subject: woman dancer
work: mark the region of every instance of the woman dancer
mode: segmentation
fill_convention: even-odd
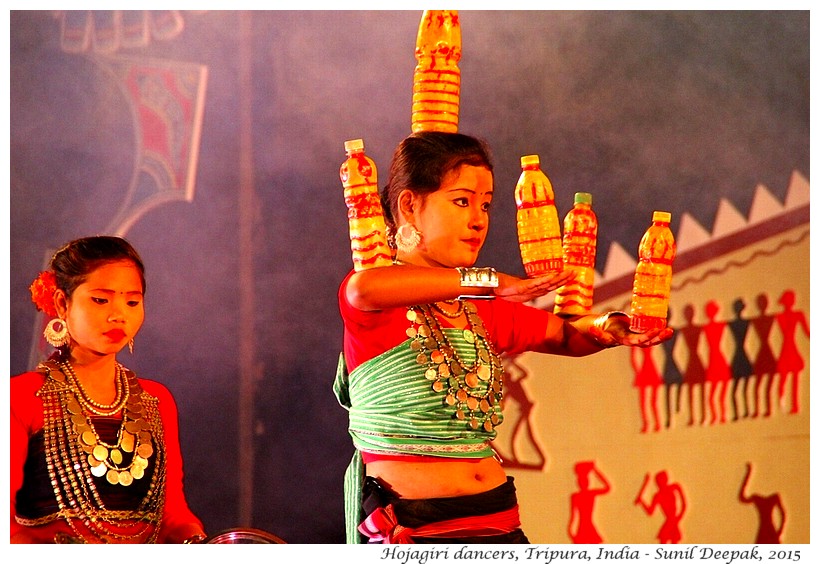
[[[127,343],[130,347],[143,322],[145,282],[143,262],[129,243],[119,237],[97,236],[73,240],[55,254],[48,269],[30,286],[35,305],[53,318],[46,327],[45,339],[58,350],[33,371],[11,377],[11,543],[188,543],[206,540],[202,524],[189,508],[183,490],[183,466],[178,438],[177,410],[173,397],[164,385],[140,378],[119,363],[115,357]]]
[[[347,542],[528,542],[519,522],[517,500],[512,478],[507,477],[490,444],[502,419],[503,370],[499,354],[531,351],[574,356],[588,355],[616,345],[652,346],[671,336],[671,328],[641,334],[631,333],[627,314],[587,315],[566,320],[523,303],[554,290],[573,279],[569,272],[527,280],[474,265],[487,235],[493,191],[493,171],[488,150],[479,139],[458,133],[420,132],[407,137],[396,149],[382,200],[386,220],[395,232],[395,265],[350,272],[339,288],[339,302],[344,325],[344,351],[334,387],[341,404],[349,410],[349,429],[356,451],[345,478]]]

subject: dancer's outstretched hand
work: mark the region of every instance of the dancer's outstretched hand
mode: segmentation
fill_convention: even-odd
[[[575,272],[567,268],[559,273],[530,278],[522,278],[498,272],[499,285],[494,291],[495,296],[514,302],[526,302],[547,294],[568,283],[572,282],[575,278]]]

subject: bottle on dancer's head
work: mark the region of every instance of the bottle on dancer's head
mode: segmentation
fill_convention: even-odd
[[[417,35],[415,54],[417,61],[414,73],[411,121],[411,132],[428,131],[436,131],[454,133],[458,132],[460,89],[460,71],[458,64],[461,57],[461,36],[458,12],[450,10],[428,10],[423,12]]]

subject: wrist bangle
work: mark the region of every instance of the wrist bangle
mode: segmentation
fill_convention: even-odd
[[[493,294],[484,295],[472,294],[461,294],[455,299],[462,301],[470,299],[477,300],[493,300],[497,297]]]
[[[204,542],[207,538],[207,536],[203,534],[195,534],[183,540],[183,544],[200,544]]]
[[[592,326],[601,333],[607,333],[606,327],[607,323],[611,317],[630,317],[625,312],[619,311],[612,311],[607,313],[600,315],[593,320]],[[616,341],[605,341],[593,333],[591,335],[596,343],[606,348],[614,347],[621,344]]]
[[[480,268],[476,267],[465,268],[467,267],[455,267],[460,276],[460,283],[461,287],[469,287],[498,288],[499,283],[497,271],[493,268],[489,267]]]

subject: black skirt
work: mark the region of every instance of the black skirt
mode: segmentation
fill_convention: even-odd
[[[454,497],[419,499],[406,499],[400,498],[376,478],[367,475],[363,490],[363,508],[366,515],[370,515],[375,509],[392,504],[398,523],[405,527],[414,528],[432,523],[459,518],[481,516],[511,509],[517,505],[516,491],[512,477],[508,477],[506,483],[486,492]],[[451,538],[413,537],[413,541],[418,544],[450,543],[455,544],[529,544],[529,540],[520,528],[512,532],[498,535]],[[369,539],[363,535],[362,542],[367,543]]]

